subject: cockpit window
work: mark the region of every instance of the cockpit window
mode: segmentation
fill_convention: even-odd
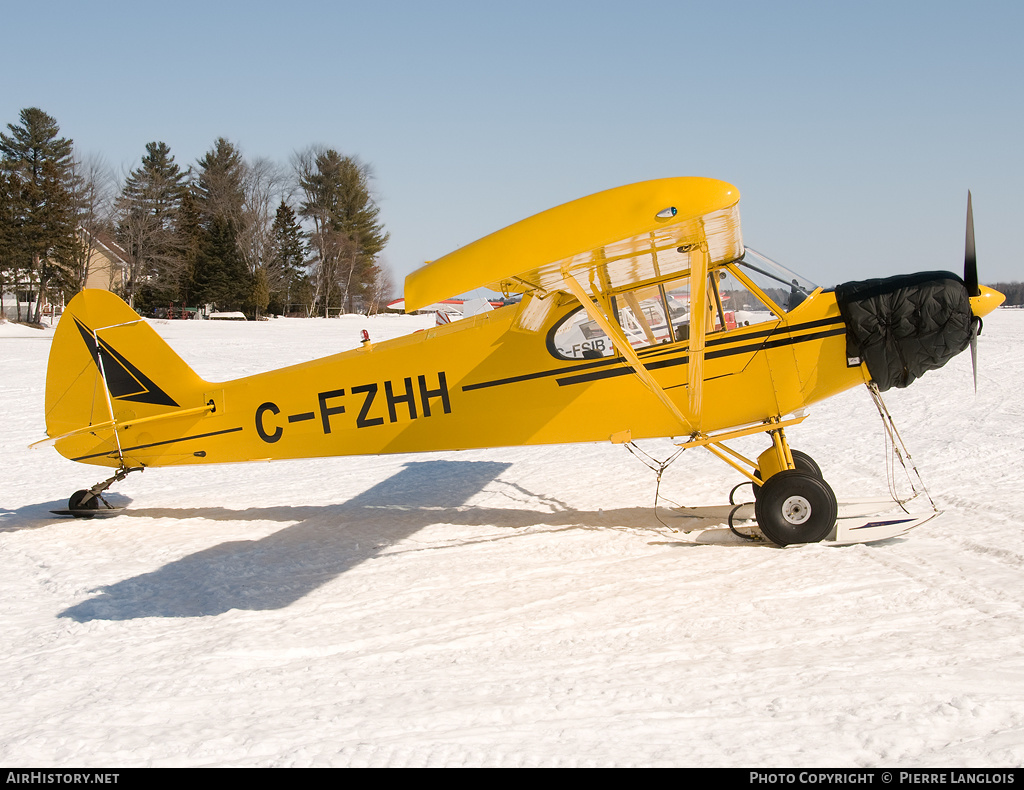
[[[618,322],[630,344],[635,348],[674,342],[676,334],[673,322],[680,320],[688,313],[688,300],[679,299],[684,280],[669,283],[649,286],[617,294],[615,300]],[[669,296],[668,290],[674,287],[676,292]]]
[[[610,298],[614,317],[625,338],[635,350],[668,344],[686,344],[690,338],[691,304],[691,284],[689,275],[657,283],[618,291]],[[776,308],[765,304],[731,269],[731,265],[709,271],[705,292],[705,332],[710,335],[777,319]],[[613,342],[583,308],[579,307],[560,321],[549,334],[549,349],[554,356],[564,359],[599,359],[617,354]]]
[[[735,263],[746,277],[784,312],[792,310],[804,301],[818,286],[767,257],[748,247],[743,257]]]
[[[716,272],[718,278],[717,289],[729,323],[738,328],[775,320],[778,318],[775,312],[775,307],[766,305],[729,267]]]

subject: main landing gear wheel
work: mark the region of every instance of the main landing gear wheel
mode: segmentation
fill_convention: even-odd
[[[762,485],[755,503],[755,516],[761,530],[768,539],[780,546],[795,544],[819,542],[827,536],[835,525],[838,514],[837,502],[831,487],[819,476],[800,469],[781,471],[770,478]]]

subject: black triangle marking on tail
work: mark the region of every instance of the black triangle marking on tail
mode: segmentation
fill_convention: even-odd
[[[99,340],[98,348],[93,332],[75,316],[75,322],[86,345],[101,374],[105,376],[106,385],[112,397],[122,400],[175,407],[180,405],[124,357],[103,340]],[[103,365],[100,365],[99,355],[102,351],[104,356]]]

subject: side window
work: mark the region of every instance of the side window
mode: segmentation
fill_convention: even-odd
[[[670,282],[617,293],[612,300],[614,315],[624,335],[634,349],[639,349],[688,339],[689,304],[688,291],[688,278],[681,278]],[[581,307],[570,313],[557,324],[548,336],[548,349],[554,356],[564,359],[598,359],[615,355],[616,351],[612,341]]]
[[[735,282],[735,277],[730,284],[723,270],[716,270],[708,274],[708,280],[705,290],[705,300],[704,309],[706,310],[705,331],[709,334],[735,329],[738,325],[735,313],[735,307],[730,289]],[[688,340],[690,335],[691,309],[691,293],[689,279],[666,283],[666,301],[677,341]]]
[[[717,285],[722,305],[726,329],[739,328],[778,319],[777,315],[736,277],[725,268],[716,273],[719,278]]]
[[[565,359],[597,359],[614,355],[614,347],[611,341],[595,322],[589,316],[583,308],[579,307],[560,322],[549,336],[549,349],[555,356]]]
[[[689,276],[645,286],[628,291],[618,291],[612,300],[615,317],[625,337],[634,349],[639,350],[668,343],[686,343],[690,340],[691,292]],[[705,330],[708,335],[737,329],[764,322],[777,320],[777,316],[738,278],[727,269],[717,269],[709,273],[704,307],[706,311]],[[548,349],[554,356],[563,359],[599,359],[616,355],[615,347],[611,340],[580,306],[560,321],[548,335]]]
[[[618,321],[626,337],[635,349],[674,341],[674,336],[667,309],[662,286],[656,285],[617,294],[616,301]]]
[[[690,283],[688,277],[681,280],[672,281],[665,284],[665,302],[675,341],[688,341],[690,335],[689,331],[690,317]]]

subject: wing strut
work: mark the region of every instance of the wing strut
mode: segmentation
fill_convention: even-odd
[[[690,250],[691,269],[690,318],[690,330],[688,371],[689,409],[694,425],[699,429],[701,422],[703,379],[703,368],[705,348],[705,337],[707,329],[708,307],[707,295],[709,255],[706,242]]]
[[[613,342],[645,385],[662,403],[678,421],[681,427],[680,434],[690,434],[695,432],[694,424],[671,399],[654,377],[643,364],[618,326],[611,321],[597,306],[579,283],[571,274],[564,272],[564,283],[583,306],[590,317]]]

